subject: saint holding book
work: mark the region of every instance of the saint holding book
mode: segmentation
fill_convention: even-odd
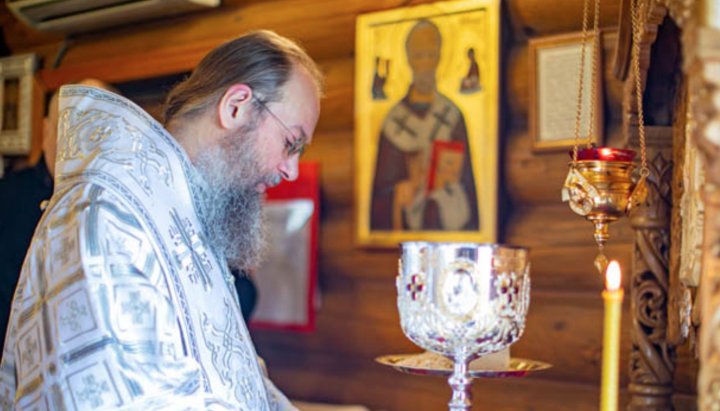
[[[411,29],[406,39],[405,47],[408,63],[412,71],[413,78],[406,95],[390,109],[382,125],[380,134],[372,192],[370,223],[372,230],[447,230],[458,231],[479,229],[475,183],[468,146],[468,134],[462,111],[447,97],[437,90],[436,73],[440,57],[442,39],[437,25],[427,20],[420,20]]]

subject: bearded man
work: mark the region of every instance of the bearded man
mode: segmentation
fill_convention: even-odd
[[[266,188],[297,177],[299,156],[310,141],[318,118],[321,77],[315,64],[296,43],[264,30],[243,36],[210,51],[189,78],[172,90],[166,102],[165,129],[141,109],[124,98],[99,89],[71,85],[61,89],[55,191],[34,235],[14,298],[0,373],[0,408],[68,410],[105,409],[142,410],[274,410],[295,409],[262,373],[242,316],[228,267],[245,268],[258,264],[262,248],[261,197]]]

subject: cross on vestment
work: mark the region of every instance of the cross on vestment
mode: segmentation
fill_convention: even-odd
[[[415,138],[417,137],[416,132],[407,125],[408,120],[410,116],[411,115],[406,115],[406,116],[401,119],[402,118],[397,117],[393,117],[393,122],[398,125],[397,133],[407,132],[411,137]]]
[[[434,141],[436,136],[442,125],[446,125],[449,129],[452,125],[447,117],[449,115],[451,107],[446,104],[442,113],[434,112],[432,113],[433,117],[437,120],[434,125],[432,131],[430,135],[430,140]]]

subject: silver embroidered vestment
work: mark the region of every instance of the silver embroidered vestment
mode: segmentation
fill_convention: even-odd
[[[70,86],[61,88],[60,114],[55,193],[37,228],[16,289],[0,372],[0,410],[78,410],[103,409],[150,410],[264,410],[292,409],[291,405],[262,374],[241,313],[233,284],[223,259],[207,247],[198,212],[198,200],[189,182],[194,170],[183,150],[163,128],[146,113],[124,98],[90,87]]]

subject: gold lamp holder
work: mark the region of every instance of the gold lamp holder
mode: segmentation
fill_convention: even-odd
[[[589,6],[589,0],[584,1],[583,32],[579,78],[578,108],[576,117],[575,140],[568,174],[562,189],[562,200],[569,203],[571,210],[584,217],[594,225],[594,237],[598,247],[598,254],[595,260],[595,266],[602,275],[607,267],[608,260],[604,253],[604,248],[609,238],[609,224],[628,213],[635,207],[643,203],[647,196],[646,179],[649,173],[646,161],[646,153],[639,71],[639,46],[640,36],[638,20],[639,11],[635,1],[631,0],[633,19],[633,68],[635,72],[635,80],[641,149],[641,164],[639,177],[634,178],[635,165],[634,161],[635,151],[605,147],[596,147],[591,144],[593,121],[589,122],[586,148],[579,150],[580,132],[585,55],[585,49],[587,41],[587,26]],[[598,19],[599,15],[599,0],[595,0],[594,38],[593,47],[599,47]],[[591,91],[590,120],[593,116],[596,90],[593,81]],[[593,79],[598,69],[598,54],[594,49],[593,56]]]
[[[619,160],[593,159],[591,160],[578,160],[570,165],[570,169],[562,191],[562,199],[569,203],[570,207],[575,213],[584,217],[594,225],[594,237],[599,249],[598,255],[595,260],[596,267],[600,272],[604,272],[608,264],[608,260],[603,251],[605,245],[609,238],[609,224],[628,213],[635,207],[644,202],[647,195],[647,189],[644,176],[640,177],[637,182],[633,181],[633,173],[635,166],[632,160]],[[610,149],[630,154],[634,157],[634,151]],[[599,150],[608,150],[608,148],[603,148]]]

